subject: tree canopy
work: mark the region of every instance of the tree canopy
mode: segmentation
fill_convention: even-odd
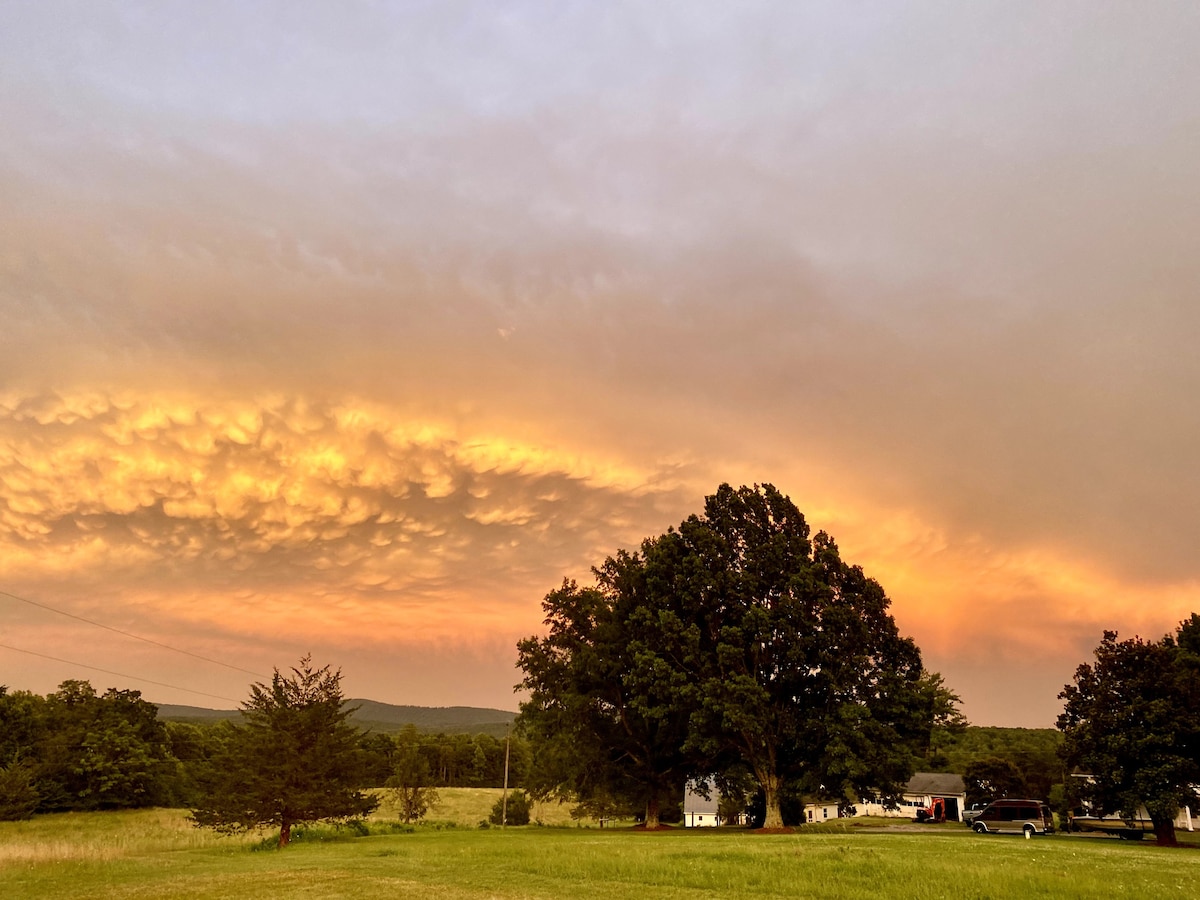
[[[50,811],[109,809],[145,806],[172,802],[178,763],[171,754],[166,728],[157,718],[157,708],[141,698],[139,691],[111,688],[100,695],[88,681],[68,680],[44,698],[24,691],[10,692],[0,686],[0,766],[6,767],[5,780],[23,799],[0,813],[0,817]]]
[[[849,803],[866,796],[896,797],[913,770],[913,751],[928,738],[936,718],[953,725],[953,698],[937,676],[923,671],[917,646],[898,632],[881,585],[841,559],[836,543],[823,532],[811,538],[805,518],[789,499],[771,485],[738,488],[722,485],[698,514],[658,537],[644,541],[638,553],[619,552],[594,570],[597,586],[583,589],[569,581],[545,599],[549,636],[520,642],[520,662],[531,697],[522,707],[521,722],[532,733],[535,753],[556,759],[559,782],[579,792],[628,794],[631,787],[641,788],[651,822],[651,799],[684,776],[707,778],[740,766],[751,771],[765,799],[764,828],[783,827],[779,796],[784,783]]]
[[[952,733],[937,730],[934,739],[937,743],[938,765],[932,765],[925,771],[941,771],[965,773],[967,766],[989,758],[997,758],[1010,762],[1020,771],[1025,787],[1018,792],[1025,797],[1045,797],[1052,785],[1061,782],[1065,776],[1064,765],[1060,755],[1063,738],[1062,732],[1053,727],[1040,729],[971,725]]]
[[[1064,733],[1063,758],[1091,777],[1089,793],[1097,812],[1134,817],[1143,805],[1152,820],[1158,844],[1175,844],[1174,818],[1182,804],[1196,805],[1200,780],[1200,615],[1193,613],[1173,634],[1151,643],[1136,637],[1120,641],[1116,632],[1106,631],[1095,653],[1095,663],[1079,665],[1074,680],[1059,695],[1066,705],[1056,724]]]
[[[546,638],[528,638],[518,643],[519,664],[526,674],[522,684],[532,695],[522,706],[520,726],[532,743],[535,758],[527,786],[535,796],[558,795],[608,807],[624,801],[643,807],[647,827],[657,827],[662,801],[681,786],[691,769],[683,748],[687,737],[688,711],[674,700],[687,676],[684,672],[656,671],[655,661],[641,651],[651,625],[647,608],[638,604],[641,597],[641,562],[624,553],[597,571],[601,587],[582,589],[568,580],[542,602],[550,632]]]
[[[414,725],[408,725],[394,738],[395,758],[392,774],[385,780],[397,807],[401,821],[408,823],[415,822],[424,817],[430,808],[438,803],[438,792],[432,785],[433,776],[428,760],[420,751],[420,737]]]
[[[229,833],[267,825],[280,828],[279,847],[287,846],[293,825],[364,816],[376,808],[379,800],[363,793],[365,771],[360,746],[361,732],[349,724],[340,686],[341,673],[327,666],[317,669],[306,655],[287,677],[276,668],[270,686],[259,682],[252,686],[250,699],[242,705],[243,721],[225,747],[223,765],[218,766],[191,816],[196,824]]]
[[[963,774],[967,802],[972,804],[1007,798],[1020,798],[1026,794],[1026,783],[1020,770],[1011,760],[994,756],[975,760],[967,765]]]

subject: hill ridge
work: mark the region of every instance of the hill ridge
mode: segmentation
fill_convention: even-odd
[[[353,710],[349,720],[357,726],[375,731],[389,732],[398,731],[409,724],[421,731],[436,732],[461,732],[503,734],[516,718],[516,712],[493,708],[466,706],[433,707],[393,704],[362,698],[349,698],[345,704]],[[224,720],[237,721],[240,717],[240,709],[216,709],[175,704],[155,704],[158,709],[158,716],[161,720],[200,723],[211,723]]]

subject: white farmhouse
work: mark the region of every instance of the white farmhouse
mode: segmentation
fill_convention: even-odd
[[[710,798],[707,799],[696,790],[690,781],[685,787],[683,811],[683,823],[685,827],[716,827],[722,825],[735,825],[742,824],[740,815],[728,820],[722,818],[718,812],[720,799],[719,792],[714,788],[710,790]]]

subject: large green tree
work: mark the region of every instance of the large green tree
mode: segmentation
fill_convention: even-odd
[[[724,484],[706,502],[704,514],[643,543],[638,553],[620,552],[595,570],[598,585],[584,589],[569,581],[545,599],[549,636],[522,641],[518,650],[530,697],[520,716],[538,754],[536,770],[582,797],[620,798],[638,789],[645,799],[648,824],[655,819],[657,798],[687,777],[719,776],[739,765],[751,770],[765,798],[765,828],[783,827],[779,801],[785,781],[800,790],[836,796],[850,803],[864,796],[896,797],[911,773],[914,756],[954,699],[937,676],[924,672],[916,645],[899,635],[881,586],[841,559],[834,541],[822,533],[812,540],[800,510],[772,486],[732,488]]]
[[[652,613],[645,605],[643,564],[638,556],[622,553],[596,570],[599,586],[582,588],[569,580],[542,601],[550,634],[543,638],[530,637],[518,643],[519,664],[525,675],[521,686],[530,691],[529,701],[522,703],[519,727],[530,740],[534,757],[526,787],[536,796],[558,796],[607,807],[627,802],[644,809],[646,828],[657,828],[661,804],[678,790],[692,768],[684,749],[687,737],[689,710],[677,701],[688,673],[666,667],[645,645],[653,630]]]
[[[1178,627],[1177,633],[1151,643],[1138,638],[1119,640],[1116,632],[1106,631],[1095,653],[1095,663],[1079,665],[1074,680],[1059,695],[1066,705],[1056,724],[1064,733],[1064,760],[1091,776],[1090,797],[1098,812],[1134,817],[1143,804],[1150,817],[1159,845],[1176,844],[1174,820],[1182,803],[1196,806],[1200,781],[1200,615],[1194,614]]]
[[[25,691],[10,692],[7,686],[0,684],[0,766],[22,759],[29,761],[34,749],[44,736],[46,720],[44,697]]]
[[[693,714],[690,744],[710,759],[737,757],[752,771],[765,798],[764,828],[782,828],[781,789],[789,781],[805,792],[836,797],[849,804],[866,795],[894,799],[912,772],[913,752],[930,731],[935,705],[916,644],[898,633],[882,586],[842,560],[833,539],[821,531],[812,540],[804,516],[787,497],[769,484],[735,489],[725,484],[707,499],[703,516],[692,516],[660,543],[662,551],[650,564],[661,569],[658,581],[679,597],[680,613],[692,627],[676,632],[686,640],[669,650],[673,663],[688,673]]]
[[[222,764],[215,771],[191,817],[196,824],[227,833],[263,826],[279,827],[279,847],[287,846],[293,826],[321,820],[343,820],[366,815],[377,807],[379,800],[363,793],[365,771],[360,731],[346,722],[351,710],[344,709],[340,670],[332,671],[329,666],[314,668],[308,655],[285,676],[276,668],[270,685],[254,683],[249,700],[242,704],[243,723],[228,740]]]

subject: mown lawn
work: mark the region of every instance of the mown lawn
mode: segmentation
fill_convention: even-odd
[[[440,825],[393,831],[381,820],[365,838],[321,830],[324,840],[300,840],[285,851],[255,850],[262,836],[225,838],[189,827],[181,810],[47,816],[23,823],[0,823],[0,897],[26,898],[332,898],[419,897],[452,900],[460,898],[741,898],[871,898],[886,897],[973,898],[1193,896],[1200,870],[1200,849],[1169,850],[1112,840],[1054,836],[1028,841],[1019,837],[985,836],[950,828],[911,833],[868,833],[822,829],[787,835],[756,835],[738,831],[680,830],[651,834],[622,829],[527,827],[504,830]]]

